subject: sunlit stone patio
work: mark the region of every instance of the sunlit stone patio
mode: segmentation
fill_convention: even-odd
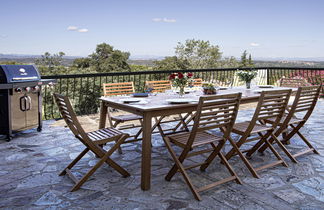
[[[152,181],[151,190],[143,192],[140,188],[140,178],[141,146],[140,142],[123,146],[123,155],[116,153],[111,157],[131,173],[131,177],[123,178],[107,165],[102,166],[77,192],[70,192],[72,181],[66,176],[62,177],[58,176],[59,172],[73,159],[77,156],[83,147],[73,136],[69,129],[59,126],[51,126],[55,121],[45,121],[43,130],[40,134],[34,130],[24,132],[18,135],[10,142],[0,141],[0,148],[1,159],[0,166],[0,208],[43,209],[69,208],[132,209],[252,209],[324,209],[324,109],[324,100],[320,99],[312,116],[302,131],[305,135],[318,149],[321,155],[310,154],[299,157],[299,164],[294,164],[281,152],[290,167],[277,166],[260,172],[261,179],[254,179],[240,160],[235,156],[230,162],[245,184],[239,185],[234,182],[230,182],[201,194],[203,200],[199,202],[195,200],[179,173],[171,182],[164,181],[164,177],[173,163],[159,135],[153,135],[152,162]],[[228,175],[226,170],[217,159],[207,171],[203,173],[196,169],[191,170],[190,175],[197,186]],[[77,172],[83,173],[96,163],[95,157],[89,153],[75,168]],[[251,160],[254,165],[275,160],[269,153],[263,155],[255,154]],[[253,108],[239,112],[238,121],[249,119],[253,112]],[[298,150],[304,146],[296,135],[289,148],[293,150]]]

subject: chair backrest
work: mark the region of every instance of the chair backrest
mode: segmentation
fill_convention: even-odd
[[[262,91],[259,99],[258,104],[252,119],[250,122],[249,126],[246,131],[248,135],[252,130],[257,122],[260,121],[270,119],[275,119],[273,124],[272,125],[273,128],[276,128],[282,117],[284,113],[288,103],[291,93],[292,89],[287,89],[283,90],[280,90]]]
[[[193,80],[193,86],[199,86],[197,87],[202,86],[203,80],[200,78],[196,78],[194,79]]]
[[[125,82],[123,83],[103,83],[103,90],[104,96],[125,95],[131,94],[135,93],[134,85],[133,82]]]
[[[320,85],[316,85],[318,86],[309,86],[299,87],[295,97],[295,99],[291,107],[290,108],[284,124],[289,122],[292,117],[297,113],[299,112],[303,112],[304,114],[303,119],[305,122],[309,118],[313,111],[315,107],[319,97],[321,90],[322,86]]]
[[[218,128],[223,129],[224,133],[224,138],[227,138],[230,134],[234,125],[237,115],[240,101],[241,97],[241,93],[235,93],[231,94],[211,96],[200,96],[199,102],[194,120],[194,124],[188,141],[187,146],[191,147],[197,132],[202,131],[214,129]]]
[[[54,97],[57,104],[60,112],[63,118],[70,129],[75,136],[77,138],[87,147],[98,156],[102,156],[104,154],[102,148],[99,147],[93,143],[84,130],[78,120],[74,111],[73,110],[72,106],[68,97],[55,93],[54,92]]]
[[[153,91],[151,92],[165,92],[165,90],[170,89],[171,89],[171,82],[168,80],[162,80],[158,81],[146,81],[146,85],[145,83],[146,88],[153,88]]]
[[[308,83],[306,79],[302,78],[281,78],[280,81],[280,87],[293,87],[297,88],[299,87],[308,85]]]

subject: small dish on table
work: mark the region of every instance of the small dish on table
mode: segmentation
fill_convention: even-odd
[[[223,87],[221,86],[217,88],[220,90],[227,90],[229,88],[227,87]]]
[[[133,93],[133,95],[131,96],[136,97],[148,97],[149,94],[147,93]]]
[[[273,88],[275,86],[271,85],[258,85],[259,88]]]
[[[135,98],[124,98],[119,100],[121,101],[119,102],[128,103],[134,103],[139,102],[142,100]]]
[[[176,98],[172,99],[166,99],[166,103],[167,102],[171,104],[184,104],[192,102],[194,102],[194,100],[187,98]]]

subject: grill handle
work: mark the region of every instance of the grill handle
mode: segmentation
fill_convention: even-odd
[[[26,100],[25,96],[21,96],[23,97],[20,97],[20,110],[22,111],[26,111]]]
[[[26,105],[29,105],[26,107],[26,111],[30,110],[32,108],[32,104],[31,97],[29,96],[25,96],[26,100]]]

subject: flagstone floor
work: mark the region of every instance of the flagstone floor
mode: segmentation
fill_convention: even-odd
[[[230,162],[243,181],[243,185],[230,182],[202,193],[202,201],[196,201],[179,173],[169,182],[165,181],[164,177],[173,163],[159,135],[153,135],[152,160],[152,183],[150,191],[141,191],[140,184],[141,142],[123,145],[123,154],[113,154],[112,158],[130,172],[131,176],[124,179],[107,165],[102,166],[77,192],[70,192],[73,183],[67,176],[58,176],[59,172],[82,150],[83,146],[76,140],[68,129],[61,126],[52,126],[53,120],[44,122],[44,128],[41,133],[31,130],[19,133],[10,143],[0,139],[0,208],[5,209],[84,209],[88,208],[107,209],[286,209],[324,209],[324,100],[320,99],[311,118],[302,131],[318,149],[321,155],[307,154],[298,158],[299,164],[294,164],[281,152],[280,152],[290,167],[278,166],[260,172],[261,179],[253,178],[246,168],[238,158],[234,157]],[[227,169],[216,159],[206,172],[201,172],[197,169],[192,169],[189,174],[196,185],[202,185],[214,180],[227,176]],[[96,163],[96,159],[90,152],[75,168],[74,172],[80,175]],[[263,164],[276,159],[267,151],[264,156],[255,153],[251,160],[254,165]],[[292,150],[299,150],[304,147],[297,135],[288,147]],[[240,111],[238,121],[249,119],[254,109]],[[228,151],[231,147],[227,146],[224,150]],[[193,163],[199,159],[191,159]]]

